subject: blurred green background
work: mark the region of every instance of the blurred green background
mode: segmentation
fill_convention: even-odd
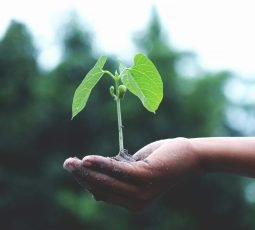
[[[199,230],[232,229],[255,229],[254,181],[231,175],[215,174],[189,178],[166,194],[150,209],[141,213],[132,213],[121,208],[94,201],[90,194],[82,189],[62,167],[65,158],[72,156],[82,157],[87,154],[96,154],[112,156],[118,152],[117,126],[115,105],[108,94],[108,87],[112,83],[105,77],[94,90],[85,111],[76,119],[71,121],[71,106],[74,90],[98,58],[100,51],[95,49],[90,31],[80,26],[79,19],[73,17],[67,24],[63,25],[63,33],[59,35],[62,49],[62,60],[53,70],[47,71],[41,69],[37,60],[37,51],[32,34],[25,25],[13,20],[0,41],[0,212],[0,229],[9,230],[94,229],[116,230],[120,229],[149,230],[180,229]],[[231,92],[229,85],[235,77],[228,71],[214,72],[203,70],[195,77],[188,77],[180,69],[189,63],[195,62],[195,55],[189,52],[180,52],[168,43],[157,14],[154,12],[148,25],[143,31],[135,34],[134,42],[138,51],[147,54],[158,68],[164,83],[164,99],[156,115],[148,113],[134,96],[127,94],[122,106],[123,110],[124,134],[125,145],[131,153],[152,141],[165,138],[211,136],[241,136],[247,134],[237,129],[234,121],[238,122],[241,118],[255,115],[253,104],[233,104],[226,95]],[[116,58],[111,56],[106,67],[113,71],[117,68]]]

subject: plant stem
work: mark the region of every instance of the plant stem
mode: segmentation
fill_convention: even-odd
[[[119,152],[122,153],[123,153],[124,149],[123,138],[123,132],[122,128],[123,128],[122,122],[121,111],[120,101],[119,97],[116,101],[117,107],[118,124],[119,138]]]
[[[120,98],[118,96],[119,79],[118,77],[115,81],[116,89],[117,99],[116,97],[117,112],[118,124],[119,140],[119,153],[123,153],[124,152],[123,135],[123,129],[122,120],[121,111]]]

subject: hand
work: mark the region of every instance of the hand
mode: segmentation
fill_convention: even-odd
[[[156,141],[144,147],[134,154],[135,162],[128,163],[115,160],[111,158],[94,155],[85,156],[81,161],[77,158],[70,158],[65,161],[64,168],[72,173],[76,179],[81,185],[92,193],[96,200],[100,200],[109,203],[122,206],[128,209],[136,211],[144,209],[152,203],[154,199],[158,197],[161,193],[166,191],[177,183],[182,178],[186,175],[199,169],[198,158],[192,150],[192,146],[187,138],[178,138]]]

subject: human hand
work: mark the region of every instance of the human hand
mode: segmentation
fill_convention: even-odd
[[[182,138],[170,139],[157,141],[145,146],[134,155],[135,162],[127,162],[117,161],[111,158],[94,155],[85,156],[81,161],[77,158],[68,158],[64,163],[64,168],[72,173],[78,182],[86,189],[92,193],[96,200],[101,200],[112,204],[119,205],[128,209],[136,211],[144,209],[152,203],[155,198],[172,187],[186,175],[199,170],[199,162],[198,158],[192,150],[192,147],[188,139]]]

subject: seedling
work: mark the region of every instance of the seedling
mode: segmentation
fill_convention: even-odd
[[[134,65],[130,67],[126,67],[120,64],[119,71],[115,71],[114,74],[107,70],[103,69],[105,62],[106,64],[107,56],[101,56],[96,63],[94,67],[90,70],[76,90],[73,98],[72,109],[72,119],[85,108],[87,102],[91,92],[103,75],[107,75],[113,80],[114,84],[109,89],[110,94],[116,103],[117,111],[119,142],[119,154],[115,158],[116,160],[135,161],[124,148],[123,139],[123,129],[121,113],[121,103],[127,90],[139,98],[145,108],[149,111],[155,113],[161,103],[163,96],[163,84],[159,73],[153,63],[144,54],[137,54],[134,58]]]

